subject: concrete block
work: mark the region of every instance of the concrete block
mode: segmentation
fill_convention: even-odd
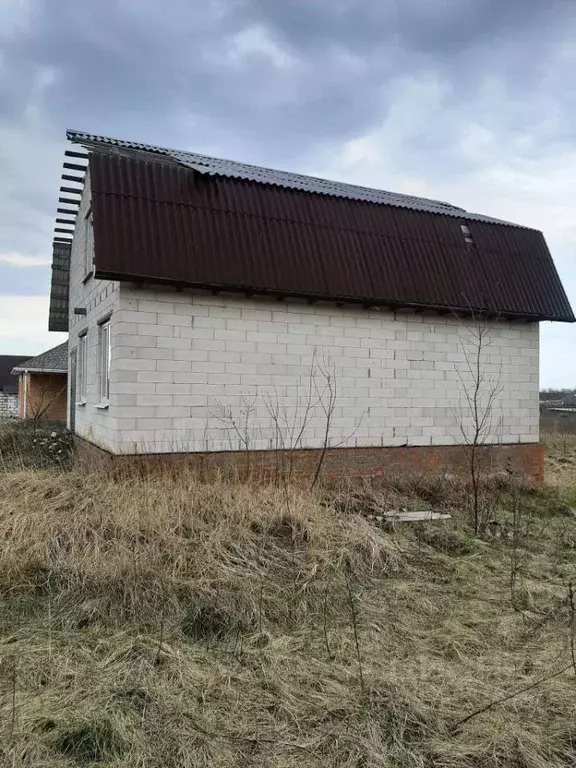
[[[111,373],[111,377],[112,383],[129,382],[133,383],[137,381],[137,370],[113,370]]]
[[[156,383],[155,394],[169,394],[173,395],[188,394],[190,391],[190,385],[185,383],[177,383],[171,382],[167,383]]]
[[[137,310],[128,310],[120,309],[117,314],[117,318],[119,322],[123,322],[140,325],[141,324],[156,324],[157,320],[157,316],[156,312],[149,312]]]
[[[152,371],[156,369],[156,359],[129,358],[121,357],[114,361],[112,368],[116,371]]]
[[[143,394],[137,393],[137,405],[150,406],[171,406],[173,403],[173,396],[166,394]],[[141,428],[139,424],[138,428]]]
[[[156,347],[140,347],[135,350],[138,358],[142,360],[154,360],[152,361],[160,360],[173,359],[174,353],[174,349],[163,347],[162,348]],[[163,339],[164,342],[181,341],[178,339]]]
[[[208,406],[208,398],[207,394],[199,393],[197,394],[175,394],[173,397],[174,406],[187,407],[193,407]]]
[[[142,383],[144,382],[126,383],[119,382],[114,384],[114,391],[110,395],[120,395],[125,394],[130,395],[153,394],[155,391],[155,384],[152,382]]]
[[[185,359],[184,360],[176,359],[178,351],[177,349],[174,356],[175,360],[157,360],[156,366],[158,371],[174,372],[176,371],[185,373],[186,372],[191,372],[192,368],[192,362]],[[190,354],[192,353],[186,352],[185,354]]]
[[[240,341],[247,341],[246,331],[241,330],[223,329],[215,329],[214,334],[214,338],[217,340]]]
[[[186,383],[196,387],[202,387],[208,384],[209,374],[205,372],[199,372],[195,371],[190,373],[174,372],[173,377],[174,384]]]
[[[115,337],[115,344],[120,347],[141,348],[146,348],[148,349],[157,346],[157,337],[138,333],[136,334],[120,334]]]
[[[147,432],[151,430],[162,429],[170,429],[173,425],[172,419],[167,417],[156,417],[154,418],[146,418],[136,419],[136,429]]]
[[[164,383],[173,381],[173,374],[169,371],[137,371],[137,383]]]
[[[167,326],[147,324],[138,324],[138,335],[157,337],[174,337],[174,326]]]

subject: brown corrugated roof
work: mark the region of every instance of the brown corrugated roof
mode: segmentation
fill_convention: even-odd
[[[167,158],[165,162],[153,162],[97,151],[90,158],[96,275],[101,277],[171,282],[204,287],[270,294],[324,298],[378,305],[481,310],[495,314],[570,321],[575,320],[541,232],[482,221],[467,221],[475,245],[466,245],[458,217],[302,191],[270,184],[198,173]]]
[[[444,214],[472,220],[497,221],[514,226],[515,225],[475,213],[471,213],[445,202],[436,200],[371,188],[274,169],[252,165],[236,161],[213,157],[193,152],[173,149],[68,130],[66,135],[70,140],[81,144],[87,149],[103,150],[111,154],[162,162],[171,159],[181,165],[207,175],[216,175],[259,182],[286,188],[368,202],[381,203],[398,207]]]
[[[52,273],[49,312],[49,323],[48,327],[50,331],[68,331],[69,293],[69,283],[70,261],[71,242],[55,241],[53,242]]]
[[[536,320],[574,321],[574,317],[541,232],[469,213],[445,203],[345,185],[197,155],[84,134],[68,134],[89,150],[95,249],[95,275],[100,278],[171,283],[220,290],[362,303],[371,306],[407,307],[452,311],[477,311]],[[473,244],[467,243],[461,225],[468,227]]]

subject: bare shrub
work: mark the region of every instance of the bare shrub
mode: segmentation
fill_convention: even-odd
[[[460,345],[465,361],[464,369],[456,368],[460,380],[462,396],[459,406],[454,410],[467,460],[467,467],[470,492],[470,509],[471,521],[476,535],[480,534],[488,521],[490,514],[485,491],[485,469],[483,465],[485,446],[495,443],[501,422],[498,412],[497,399],[502,390],[500,365],[495,372],[491,370],[490,351],[493,341],[493,332],[492,321],[480,314],[472,312],[467,331],[460,336]]]
[[[15,469],[38,468],[64,468],[68,466],[72,457],[73,447],[72,437],[62,422],[46,422],[36,423],[28,421],[15,421],[6,423],[0,425],[0,471],[11,471]]]

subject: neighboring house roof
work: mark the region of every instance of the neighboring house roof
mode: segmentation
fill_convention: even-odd
[[[14,366],[13,373],[18,374],[24,372],[47,373],[67,373],[68,369],[68,343],[67,341],[35,357],[27,359]]]
[[[121,280],[158,282],[279,297],[295,296],[394,308],[407,307],[445,311],[478,312],[529,320],[575,320],[541,232],[466,212],[446,203],[321,180],[178,151],[69,131],[68,137],[89,151],[96,277]]]
[[[0,355],[0,392],[13,394],[18,392],[18,382],[17,377],[12,374],[12,369],[26,359],[24,356]]]

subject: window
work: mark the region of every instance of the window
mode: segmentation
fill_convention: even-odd
[[[465,241],[468,246],[472,246],[474,245],[474,241],[472,237],[472,235],[468,226],[464,224],[461,224],[461,230]]]
[[[85,249],[84,255],[85,261],[85,273],[86,277],[92,274],[93,270],[93,253],[94,247],[93,222],[91,210],[86,217],[86,225],[84,249]]]
[[[110,321],[106,320],[99,325],[98,365],[99,391],[100,401],[102,405],[107,405],[109,399],[110,389]]]
[[[84,404],[86,402],[87,386],[87,334],[85,333],[79,337],[78,344],[77,382],[77,402]]]

